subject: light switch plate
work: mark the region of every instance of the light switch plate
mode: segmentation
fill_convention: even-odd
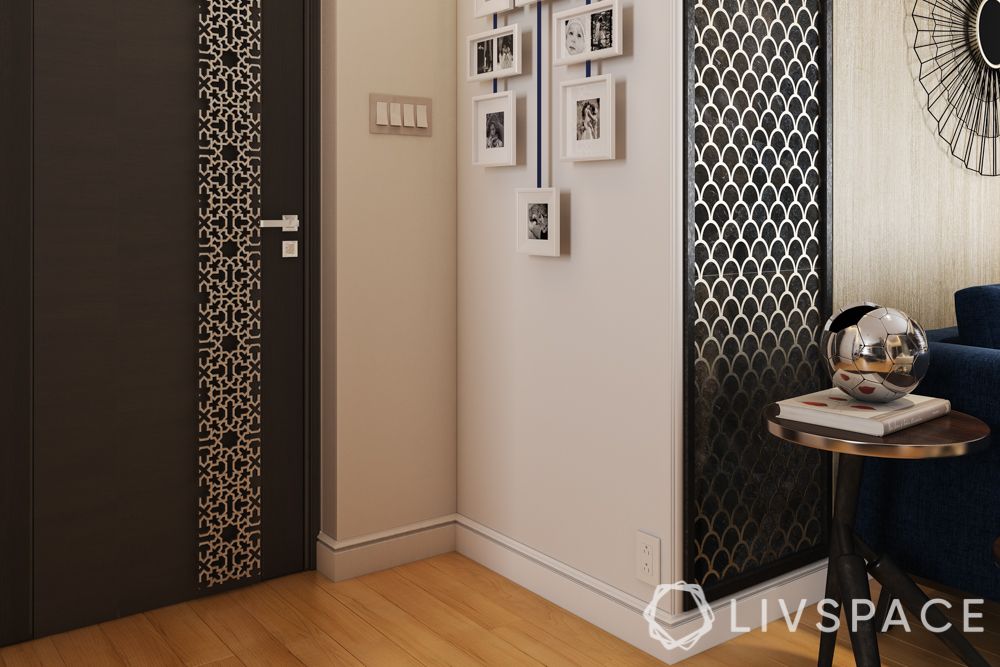
[[[411,97],[387,94],[371,93],[369,97],[370,115],[369,128],[370,134],[379,134],[421,137],[431,137],[433,125],[432,108],[432,99],[424,97]]]

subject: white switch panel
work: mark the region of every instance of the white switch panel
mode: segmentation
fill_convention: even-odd
[[[652,535],[640,531],[636,532],[636,578],[653,586],[657,586],[661,583],[660,578],[660,539]]]
[[[396,136],[423,137],[427,138],[432,137],[433,115],[433,99],[426,97],[416,97],[377,93],[369,93],[369,133]]]
[[[298,241],[282,241],[282,258],[298,258]]]
[[[383,101],[377,102],[376,119],[376,124],[380,126],[388,126],[389,124],[388,103]]]

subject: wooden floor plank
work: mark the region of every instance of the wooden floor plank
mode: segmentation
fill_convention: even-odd
[[[435,597],[395,571],[389,570],[363,577],[359,580],[455,645],[463,648],[487,665],[511,664],[540,665],[538,661],[492,633],[455,608]]]
[[[50,666],[59,667],[65,665],[51,637],[0,649],[0,663],[8,667]]]
[[[192,608],[205,623],[225,643],[235,656],[250,667],[276,665],[301,665],[302,663],[267,631],[253,616],[242,607],[232,595],[227,593],[204,598],[190,604]]]
[[[100,624],[100,628],[109,639],[117,652],[127,665],[143,667],[179,667],[184,664],[145,616],[139,614]]]
[[[604,665],[657,665],[661,664],[649,655],[630,645],[507,579],[456,553],[450,553],[431,560],[431,564],[457,580],[468,584],[518,616],[576,646]]]
[[[402,667],[417,667],[421,664],[388,637],[323,590],[314,579],[322,575],[311,573],[268,582],[266,586],[277,592],[302,614],[310,617],[317,626],[337,641],[366,665],[398,665]]]
[[[53,636],[52,640],[63,662],[74,667],[89,667],[116,666],[125,664],[107,637],[97,625]]]
[[[186,666],[193,667],[223,662],[234,657],[233,653],[225,644],[201,619],[188,604],[179,604],[149,612],[144,615]]]
[[[593,659],[583,651],[564,641],[525,621],[515,621],[504,626],[495,628],[493,632],[506,641],[545,665],[578,665],[584,667],[601,667],[601,663]]]
[[[322,588],[373,626],[380,629],[420,662],[426,665],[468,665],[483,664],[470,653],[456,646],[425,626],[413,617],[360,581],[356,580],[334,583],[320,576],[315,579]]]
[[[340,665],[350,667],[361,667],[362,663],[345,648],[316,626],[311,620],[308,614],[301,613],[275,590],[266,586],[256,586],[233,593],[233,597],[265,628],[306,666]]]
[[[394,570],[411,582],[476,622],[483,627],[491,629],[516,623],[520,620],[517,615],[474,588],[433,566],[430,561],[425,560],[399,567]]]

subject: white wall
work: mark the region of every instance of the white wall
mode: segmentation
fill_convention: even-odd
[[[465,36],[491,28],[490,19],[472,17],[472,2],[459,2],[458,87],[458,510],[466,517],[625,592],[647,599],[653,589],[634,578],[635,531],[642,529],[663,538],[663,579],[673,576],[678,538],[682,327],[680,317],[681,273],[681,5],[677,1],[624,0],[625,56],[594,63],[594,71],[618,78],[618,159],[613,162],[552,164],[551,182],[564,193],[563,231],[570,237],[570,254],[558,259],[521,256],[514,252],[514,188],[535,186],[535,66],[526,62],[525,75],[500,83],[518,93],[523,153],[519,167],[486,169],[471,166],[471,97],[490,92],[490,84],[465,82]],[[500,21],[521,23],[528,59],[534,53],[535,7],[506,14]],[[555,110],[559,81],[584,76],[583,64],[544,70]],[[583,4],[564,0],[544,3],[545,14]],[[545,31],[543,48],[550,49],[550,32]]]
[[[448,0],[324,0],[322,4],[323,36],[323,112],[324,256],[337,258],[324,266],[323,485],[323,531],[329,539],[342,542],[455,512],[456,399],[455,82],[448,73],[455,71],[455,6]],[[432,97],[433,138],[369,135],[369,93]]]
[[[974,173],[950,155],[949,147],[938,135],[933,118],[926,109],[927,97],[917,80],[918,62],[912,48],[915,34],[912,0],[837,0],[834,11],[834,253],[834,297],[840,306],[866,299],[903,309],[928,328],[955,324],[953,291],[971,285],[1000,282],[1000,237],[997,212],[1000,208],[1000,181]]]

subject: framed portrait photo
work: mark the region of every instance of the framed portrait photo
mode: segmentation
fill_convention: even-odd
[[[521,75],[522,66],[521,59],[521,38],[520,25],[509,26],[473,35],[467,38],[468,81],[486,80]]]
[[[496,13],[500,13],[510,11],[513,7],[513,0],[474,0],[475,6],[474,15],[477,17],[484,17]]]
[[[616,133],[615,110],[615,81],[612,77],[605,75],[562,82],[560,88],[561,129],[560,134],[560,158],[565,161],[615,160]]]
[[[515,190],[517,218],[516,224],[517,232],[517,252],[524,254],[554,257],[560,256],[560,206],[558,190],[550,188],[542,189],[519,189]]]
[[[601,0],[590,5],[586,5],[554,14],[552,22],[553,36],[553,65],[565,65],[618,56],[623,54],[622,31],[622,15],[619,0]]]
[[[477,166],[495,167],[516,165],[516,148],[517,142],[516,119],[516,100],[514,92],[508,91],[473,98],[473,164]]]

